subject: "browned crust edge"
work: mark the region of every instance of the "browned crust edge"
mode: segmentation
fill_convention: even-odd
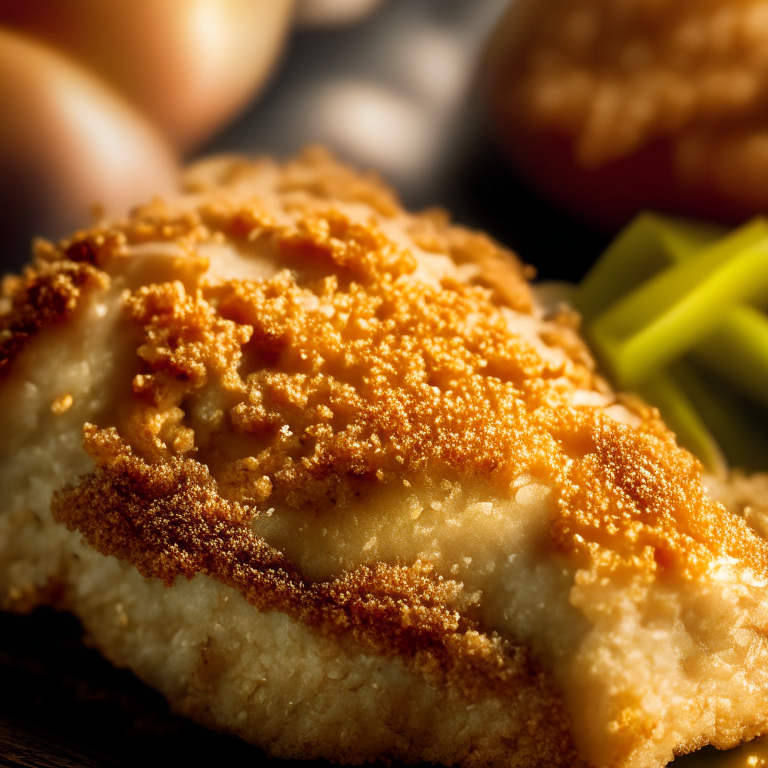
[[[259,611],[277,610],[358,651],[400,658],[433,686],[449,686],[469,703],[490,696],[507,702],[535,701],[522,733],[509,737],[540,745],[542,764],[582,765],[571,744],[569,722],[561,708],[558,692],[524,647],[482,630],[469,605],[462,605],[461,586],[433,574],[430,566],[420,563],[411,566],[380,564],[364,566],[326,582],[307,582],[287,558],[249,530],[247,511],[219,496],[206,467],[191,459],[176,458],[149,465],[131,451],[113,428],[101,430],[87,424],[84,443],[97,463],[97,470],[72,487],[56,492],[52,506],[55,519],[82,533],[87,542],[103,555],[112,555],[132,565],[145,577],[157,577],[169,586],[178,578],[204,574],[238,591]],[[555,754],[548,747],[558,744]]]
[[[10,305],[10,310],[0,314],[0,378],[5,375],[18,355],[24,348],[30,338],[34,336],[44,327],[65,321],[74,312],[80,301],[83,292],[108,285],[108,276],[88,263],[73,261],[60,261],[50,264],[40,263],[35,271],[30,269],[23,277],[5,277],[2,288],[2,296]]]

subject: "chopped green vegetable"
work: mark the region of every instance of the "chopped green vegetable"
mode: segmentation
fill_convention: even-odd
[[[620,387],[635,387],[663,368],[713,331],[730,308],[740,302],[764,298],[768,292],[768,221],[758,220],[705,248],[696,258],[685,260],[662,271],[610,307],[592,322],[590,334],[597,351]]]
[[[759,219],[729,234],[717,227],[643,213],[618,236],[578,288],[574,300],[585,321],[585,332],[616,386],[635,389],[658,408],[679,437],[681,443],[697,454],[711,471],[723,465],[717,442],[732,463],[745,468],[768,468],[768,316],[758,308],[768,305],[768,221]],[[755,417],[755,406],[764,415]]]
[[[730,464],[749,471],[765,470],[768,466],[768,414],[762,413],[751,403],[732,390],[727,383],[693,363],[680,361],[673,366],[672,372],[678,385],[685,391],[689,402],[696,410],[727,458]],[[710,463],[709,459],[691,446],[685,445],[701,459],[705,466],[711,469],[717,466]],[[681,434],[681,443],[686,444]]]
[[[738,306],[730,309],[711,334],[692,350],[693,358],[726,381],[737,391],[752,399],[757,404],[768,410],[768,316],[763,312],[750,306]]]
[[[643,213],[633,220],[610,245],[577,288],[576,305],[585,320],[589,321],[661,270],[673,264],[687,260],[708,245],[724,236],[727,231],[721,227],[647,213]]]
[[[705,466],[718,470],[725,469],[725,459],[717,441],[686,392],[686,387],[679,382],[676,376],[668,372],[662,372],[646,381],[639,391],[643,398],[657,407],[668,425],[679,437],[680,444],[699,457]]]

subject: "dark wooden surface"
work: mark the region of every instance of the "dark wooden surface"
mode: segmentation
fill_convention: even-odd
[[[126,670],[116,669],[83,643],[80,624],[70,616],[43,608],[26,617],[0,613],[0,766],[42,768],[211,768],[224,764],[268,768],[331,768],[326,762],[281,761],[270,759],[261,750],[233,737],[216,734],[170,712],[164,699]],[[675,768],[702,768],[700,757],[676,759]],[[717,758],[710,765],[717,768]]]
[[[116,669],[82,641],[80,624],[70,616],[43,608],[26,617],[0,613],[0,766],[19,766],[107,768],[211,767],[227,762],[254,766],[270,762],[262,751],[236,738],[215,734],[170,712],[164,699],[126,670]]]
[[[0,720],[0,766],[26,766],[33,768],[121,768],[121,764],[100,756],[89,754],[79,749],[51,739],[27,724],[19,724],[12,721]]]

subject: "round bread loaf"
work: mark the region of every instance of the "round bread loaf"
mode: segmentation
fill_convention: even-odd
[[[645,207],[734,223],[768,210],[768,121],[768,59],[766,55],[768,4],[763,0],[516,0],[498,30],[489,52],[493,110],[503,146],[516,167],[549,198],[597,224],[616,228]]]

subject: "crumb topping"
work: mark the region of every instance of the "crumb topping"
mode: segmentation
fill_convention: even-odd
[[[200,462],[179,457],[151,466],[133,453],[113,428],[102,430],[87,424],[84,442],[100,468],[76,487],[54,496],[53,513],[70,528],[79,530],[97,550],[133,564],[143,575],[160,578],[170,585],[177,576],[208,575],[238,590],[250,603],[262,611],[278,610],[372,652],[392,654],[407,660],[436,686],[448,682],[470,700],[489,689],[502,699],[516,698],[516,683],[540,691],[543,715],[567,726],[544,677],[524,649],[492,633],[483,633],[471,618],[459,583],[435,577],[429,564],[418,562],[410,566],[373,564],[324,583],[307,583],[286,557],[253,534],[247,525],[248,510],[219,496],[216,483]]]
[[[49,293],[15,288],[12,318],[64,317],[82,285],[110,278],[136,345],[133,367],[116,403],[85,429],[85,445],[97,465],[94,473],[55,496],[54,514],[105,554],[112,554],[169,583],[176,575],[208,574],[235,587],[257,606],[288,611],[329,631],[334,625],[352,629],[360,642],[409,654],[426,668],[465,670],[481,663],[483,676],[503,674],[506,650],[474,621],[475,607],[458,599],[454,586],[430,574],[428,565],[373,564],[329,582],[309,583],[286,558],[251,532],[248,522],[277,506],[328,515],[389,484],[419,487],[448,480],[482,482],[495,494],[515,494],[515,481],[524,475],[552,490],[549,544],[570,564],[598,578],[617,571],[649,579],[692,578],[722,558],[736,558],[763,575],[768,575],[768,544],[704,494],[698,462],[678,447],[654,410],[628,400],[621,401],[639,427],[620,423],[593,401],[617,405],[593,371],[590,357],[577,339],[572,315],[546,321],[536,315],[523,269],[487,238],[471,236],[430,214],[419,219],[397,211],[398,222],[428,248],[407,248],[386,233],[387,221],[355,218],[316,194],[312,177],[278,204],[256,198],[204,200],[191,211],[157,203],[136,211],[130,220],[87,232],[46,250],[24,285],[42,285]],[[209,276],[205,247],[229,247],[241,258],[275,265],[269,276],[245,280]],[[148,243],[177,245],[163,277],[137,283],[131,247]],[[18,350],[44,321],[5,320],[19,332]]]
[[[4,279],[0,299],[3,304],[0,314],[0,377],[6,374],[12,362],[32,337],[46,326],[65,321],[76,309],[83,294],[93,289],[106,286],[108,282],[107,276],[89,264],[66,260],[49,264],[41,263],[36,270],[30,270],[22,277],[9,276]]]
[[[397,194],[374,172],[362,173],[336,162],[330,152],[324,146],[308,146],[295,158],[288,161],[279,171],[276,180],[276,191],[283,195],[298,192],[324,201],[362,203],[386,218],[396,216],[401,210]],[[191,192],[206,192],[217,191],[224,187],[232,190],[242,183],[248,184],[255,174],[267,174],[274,171],[274,165],[267,159],[252,160],[236,156],[230,157],[217,157],[198,163],[186,173],[184,181],[185,189]]]
[[[653,435],[637,435],[622,425],[595,419],[591,431],[591,445],[572,466],[559,502],[560,514],[554,524],[554,537],[559,546],[571,548],[590,564],[595,573],[642,572],[662,578],[674,574],[690,579],[700,576],[720,559],[736,558],[762,576],[768,575],[768,547],[748,526],[743,519],[729,513],[710,499],[701,483],[699,462],[669,441]]]
[[[133,386],[160,411],[196,409],[183,403],[213,379],[222,403],[232,401],[214,430],[194,443],[198,454],[231,494],[248,490],[252,484],[243,480],[269,478],[272,489],[269,504],[285,501],[291,505],[347,503],[363,484],[415,478],[430,466],[461,475],[485,474],[489,480],[508,484],[520,474],[552,474],[552,444],[537,426],[536,408],[544,397],[557,397],[557,387],[546,387],[545,380],[562,377],[563,369],[549,367],[525,342],[509,334],[504,316],[487,302],[485,291],[458,285],[443,290],[381,278],[367,285],[353,282],[343,291],[335,274],[303,287],[286,271],[260,283],[228,283],[190,298],[179,284],[145,287],[127,302],[132,318],[143,326],[143,344],[138,350],[148,369]],[[155,413],[140,402],[133,416],[137,446],[155,421]],[[249,454],[241,459],[231,455],[230,433],[249,437]],[[156,442],[150,458],[166,456],[165,445]]]
[[[578,404],[576,392],[600,388],[587,355],[573,345],[572,317],[529,331],[531,302],[521,269],[514,273],[518,302],[499,306],[498,293],[448,271],[429,283],[416,278],[419,261],[370,222],[361,224],[323,203],[311,207],[291,199],[292,223],[277,223],[279,216],[260,203],[206,203],[194,211],[175,212],[156,204],[138,212],[132,220],[107,232],[85,233],[61,246],[62,270],[79,269],[91,260],[109,273],[125,268],[125,244],[156,239],[182,240],[194,260],[194,245],[223,237],[238,244],[256,244],[284,269],[265,279],[207,281],[204,272],[178,268],[184,279],[149,284],[124,293],[125,316],[138,330],[139,372],[132,381],[133,397],[121,403],[112,424],[139,458],[157,467],[184,455],[206,467],[223,499],[244,505],[254,516],[277,504],[312,508],[325,515],[386,483],[438,482],[445,478],[480,478],[502,494],[522,474],[558,489],[558,515],[551,523],[556,547],[588,563],[655,571],[662,566],[686,572],[717,555],[748,556],[761,571],[768,568],[764,548],[740,521],[730,519],[702,491],[697,461],[678,448],[653,409],[640,409],[638,430],[616,422],[596,406]],[[460,236],[465,262],[469,262],[473,244],[481,261],[489,259],[489,241]],[[436,242],[452,228],[432,219]],[[733,534],[710,535],[718,524]],[[88,258],[72,265],[72,254]]]

